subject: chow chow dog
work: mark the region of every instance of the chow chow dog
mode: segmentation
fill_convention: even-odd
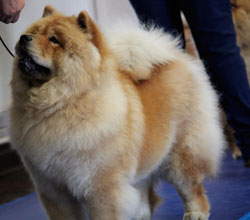
[[[224,143],[223,133],[220,123],[217,96],[211,85],[201,62],[184,53],[178,46],[178,41],[154,27],[147,31],[143,27],[120,25],[109,26],[106,32],[101,31],[85,11],[76,16],[66,17],[48,5],[44,10],[43,17],[28,28],[21,36],[16,46],[16,56],[13,69],[13,77],[11,82],[13,101],[11,112],[11,136],[12,144],[19,153],[26,168],[30,174],[45,210],[51,220],[77,220],[89,218],[93,220],[149,220],[160,199],[154,191],[154,186],[159,179],[166,180],[175,186],[183,201],[185,210],[184,220],[205,220],[209,218],[210,207],[201,182],[206,177],[215,175],[219,165]]]

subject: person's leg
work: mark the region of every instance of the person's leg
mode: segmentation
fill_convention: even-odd
[[[202,0],[182,0],[182,9],[188,21],[198,50],[201,58],[205,63],[212,81],[219,91],[222,96],[222,104],[227,114],[228,120],[231,125],[234,129],[238,143],[241,148],[245,161],[250,162],[250,91],[246,73],[245,65],[240,53],[239,49],[236,44],[236,36],[232,20],[230,0]]]
[[[139,18],[143,23],[148,24],[155,24],[160,27],[165,29],[163,30],[174,35],[175,36],[181,36],[183,41],[184,46],[184,42],[183,27],[180,15],[180,10],[179,6],[178,1],[158,0],[130,0],[130,1],[136,12]]]

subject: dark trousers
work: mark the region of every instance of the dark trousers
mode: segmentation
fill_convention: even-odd
[[[221,96],[221,103],[227,115],[228,120],[230,124],[234,129],[236,138],[245,158],[250,158],[250,90],[247,78],[245,65],[240,53],[239,49],[236,44],[236,36],[232,20],[232,16],[230,0],[130,0],[141,21],[148,23],[153,22],[159,26],[164,28],[166,32],[169,32],[175,35],[181,35],[183,39],[183,27],[179,11],[183,12],[188,22],[198,50],[200,57],[204,62],[211,80]]]

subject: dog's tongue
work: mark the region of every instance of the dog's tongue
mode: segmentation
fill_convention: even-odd
[[[36,65],[31,58],[32,57],[22,57],[21,59],[20,57],[19,64],[19,65],[22,71],[26,73],[31,73],[36,71]]]

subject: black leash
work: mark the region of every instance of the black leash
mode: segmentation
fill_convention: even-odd
[[[14,58],[14,55],[13,54],[7,46],[3,40],[1,36],[0,35],[0,40],[3,45],[10,55]]]

